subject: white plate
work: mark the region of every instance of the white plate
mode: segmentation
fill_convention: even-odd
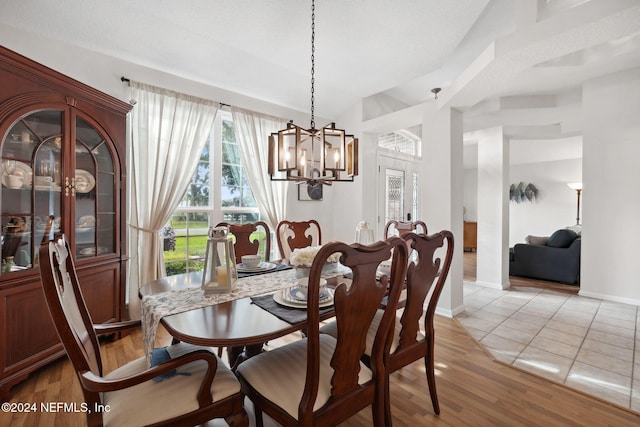
[[[275,302],[281,305],[293,308],[303,308],[303,309],[307,307],[306,301],[296,301],[291,298],[290,293],[292,288],[285,288],[285,289],[278,291],[273,294],[273,298]],[[320,301],[319,307],[324,308],[333,305],[334,301],[334,291],[331,289],[327,289],[328,295],[324,301]]]
[[[22,176],[23,180],[23,185],[31,185],[32,173],[31,167],[24,163],[18,161],[10,160],[3,160],[2,163],[2,183],[5,187],[9,187],[8,182],[8,175],[12,173],[16,175]]]
[[[80,250],[79,253],[82,255],[96,255],[96,248],[90,247],[89,248],[85,248]],[[110,252],[107,248],[103,247],[99,247],[97,251],[97,254],[100,255]]]
[[[76,169],[75,184],[76,182],[76,191],[79,193],[85,193],[90,192],[94,188],[96,183],[95,178],[92,174],[85,170],[80,169]],[[78,190],[77,185],[78,182],[87,182],[89,185],[87,189],[83,191]]]
[[[248,267],[243,264],[242,263],[237,265],[237,268],[238,272],[248,273],[255,272],[262,272],[272,270],[276,268],[277,264],[272,263],[268,262],[262,262],[255,267]]]
[[[306,303],[308,297],[297,287],[289,288],[289,294],[285,299],[295,302]],[[323,302],[329,298],[329,293],[327,287],[320,293],[320,302]]]

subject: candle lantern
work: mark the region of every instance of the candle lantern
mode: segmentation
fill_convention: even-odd
[[[227,227],[211,227],[209,230],[206,250],[204,267],[202,277],[202,288],[205,292],[205,294],[229,292],[233,290],[237,277],[237,272],[233,242]]]
[[[366,221],[362,221],[356,226],[355,241],[358,243],[369,245],[374,243],[374,233],[373,229],[371,229]]]

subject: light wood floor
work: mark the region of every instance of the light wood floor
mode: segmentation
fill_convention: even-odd
[[[495,361],[466,332],[457,320],[436,316],[436,353],[437,383],[441,412],[438,417],[433,413],[426,382],[423,363],[418,362],[393,374],[391,384],[394,426],[548,426],[640,426],[640,415],[500,363]],[[36,403],[43,402],[83,402],[81,391],[70,364],[65,358],[35,373],[26,381],[13,388],[12,402]],[[74,413],[36,413],[15,414],[0,413],[0,426],[85,426],[85,415]],[[137,332],[118,341],[102,344],[106,371],[143,355],[141,334]],[[370,427],[371,423],[370,409],[366,409],[341,425]],[[164,331],[159,330],[159,343],[168,343],[171,339]],[[296,339],[300,336],[293,335],[269,344],[276,345]],[[207,424],[211,426],[225,425],[216,421]],[[267,418],[265,425],[273,427]]]

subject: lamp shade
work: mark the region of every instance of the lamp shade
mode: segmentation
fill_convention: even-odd
[[[577,190],[582,190],[582,182],[572,182],[574,183],[570,183],[566,184],[572,189]]]

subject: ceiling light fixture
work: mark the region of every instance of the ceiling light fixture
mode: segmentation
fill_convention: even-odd
[[[269,138],[269,159],[268,172],[272,181],[295,181],[312,185],[323,184],[330,185],[334,182],[343,181],[353,181],[358,174],[358,139],[352,135],[346,134],[344,130],[335,128],[335,122],[320,129],[315,129],[314,104],[315,64],[315,0],[312,0],[311,29],[311,118],[310,129],[304,129],[296,125],[291,121],[287,124],[287,128],[271,134]]]
[[[434,93],[436,101],[438,98],[438,94],[441,90],[441,88],[435,88],[431,89],[431,92]]]

